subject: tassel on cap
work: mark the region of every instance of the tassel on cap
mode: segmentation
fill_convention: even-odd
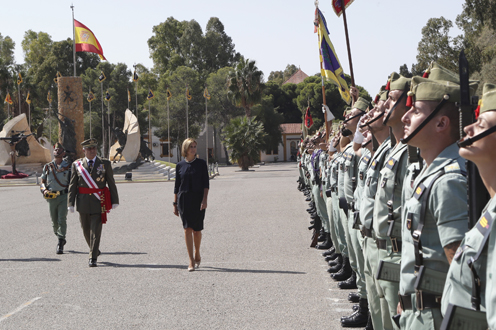
[[[377,104],[380,98],[380,96],[381,95],[377,94],[374,100],[374,104],[375,102]]]
[[[390,89],[390,81],[388,80],[385,90],[389,91]]]
[[[478,103],[478,105],[476,109],[475,110],[475,119],[477,120],[480,114],[481,105],[482,103],[482,99],[480,99]]]
[[[424,73],[422,77],[425,78],[429,78],[430,73],[430,69],[427,69]]]
[[[406,94],[408,95],[407,97],[406,106],[409,108],[413,106],[413,97],[414,93],[410,91]]]

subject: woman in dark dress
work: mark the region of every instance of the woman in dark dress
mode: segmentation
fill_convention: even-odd
[[[185,159],[180,162],[176,165],[176,175],[174,193],[174,214],[181,217],[185,234],[185,240],[189,257],[189,262],[188,271],[193,271],[200,266],[201,258],[200,253],[200,249],[205,211],[207,207],[207,199],[209,188],[209,176],[206,162],[204,160],[197,158],[197,143],[194,139],[188,138],[182,143],[182,155]]]

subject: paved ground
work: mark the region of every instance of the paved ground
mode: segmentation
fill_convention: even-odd
[[[103,231],[99,267],[88,268],[87,247],[80,229],[77,214],[69,214],[66,253],[61,255],[54,254],[57,241],[51,230],[48,208],[36,186],[0,187],[0,243],[0,329],[339,329],[339,317],[351,312],[351,304],[346,301],[347,291],[337,290],[335,282],[325,273],[326,265],[319,252],[309,247],[308,215],[302,194],[296,190],[297,169],[294,162],[261,166],[249,172],[241,172],[235,167],[220,168],[220,175],[212,179],[205,225],[201,269],[191,273],[187,271],[187,256],[180,219],[172,215],[173,182],[118,184],[121,206],[111,213]]]

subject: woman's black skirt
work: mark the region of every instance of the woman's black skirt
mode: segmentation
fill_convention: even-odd
[[[178,210],[183,223],[183,229],[191,228],[195,231],[199,231],[203,230],[204,226],[203,224],[205,215],[205,210],[200,210],[202,199],[203,201],[203,192],[183,192],[178,194]]]

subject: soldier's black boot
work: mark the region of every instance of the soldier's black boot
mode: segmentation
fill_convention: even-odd
[[[328,265],[331,267],[337,264],[341,264],[342,266],[343,260],[342,255],[340,254],[336,254],[334,258],[328,261]]]
[[[315,248],[319,249],[328,249],[332,247],[332,242],[330,234],[326,232],[325,235],[325,240]]]
[[[355,289],[357,288],[356,281],[356,273],[353,271],[351,276],[345,281],[339,282],[338,285],[340,289]]]
[[[370,312],[369,314],[367,324],[364,330],[374,330],[373,324],[372,322]]]
[[[322,253],[322,256],[325,257],[329,256],[335,253],[335,248],[334,246],[332,247],[328,250]],[[327,259],[326,261],[328,261]]]
[[[337,258],[336,261],[336,263],[332,265],[330,265],[330,268],[328,268],[327,272],[331,273],[331,277],[336,273],[338,273],[343,267],[344,263],[342,258],[340,259]]]
[[[321,227],[321,221],[319,217],[318,216],[314,218],[314,223],[310,226],[308,228],[309,230],[316,229],[317,229],[317,234],[320,231]]]
[[[318,242],[324,242],[326,239],[326,234],[323,228],[322,228],[319,233]]]
[[[352,272],[351,265],[350,267],[349,259],[348,257],[344,257],[343,262],[343,267],[336,273],[331,275],[332,278],[337,281],[343,281],[347,279],[351,276]]]
[[[56,254],[63,254],[64,245],[66,244],[66,240],[61,238],[59,238],[59,239],[56,250]]]
[[[342,317],[341,319],[341,323],[342,327],[352,327],[356,328],[360,327],[364,327],[367,325],[368,319],[368,303],[367,299],[361,298],[359,302],[359,309],[347,317]]]
[[[348,297],[348,301],[349,301],[353,303],[358,303],[360,299],[360,295],[356,292],[353,292],[349,293]]]

